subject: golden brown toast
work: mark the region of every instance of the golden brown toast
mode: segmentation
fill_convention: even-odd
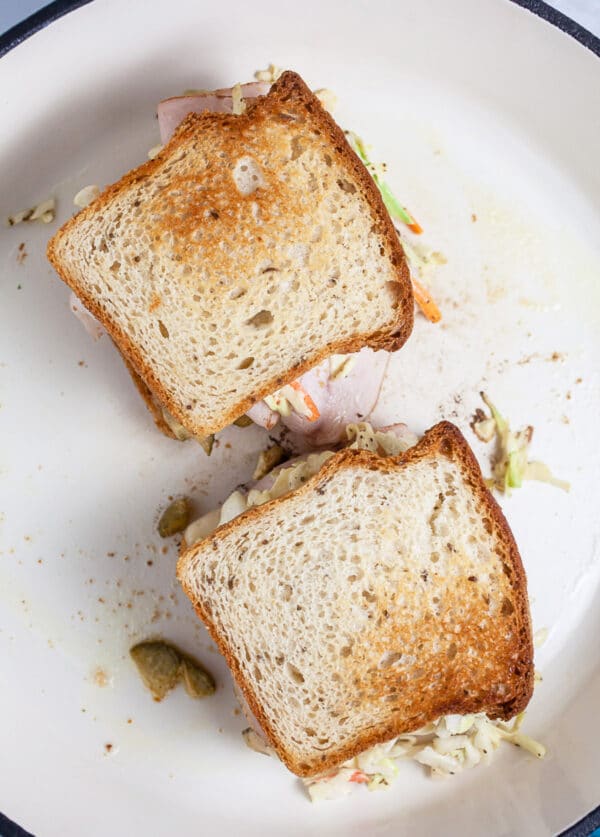
[[[336,124],[296,73],[287,72],[242,115],[215,113],[189,114],[159,155],[123,177],[66,224],[49,242],[48,255],[57,272],[103,325],[158,402],[195,436],[206,436],[230,423],[263,397],[291,381],[332,353],[356,351],[364,346],[394,350],[403,345],[413,326],[413,296],[407,267],[397,235],[374,182]]]
[[[178,562],[178,578],[230,667],[236,682],[272,746],[291,771],[302,776],[319,775],[370,747],[419,728],[445,714],[487,713],[492,718],[509,719],[526,707],[533,689],[533,650],[525,574],[514,538],[500,509],[486,487],[474,456],[457,427],[442,421],[402,456],[384,458],[367,451],[344,450],[334,455],[303,487],[278,499],[246,511],[185,552]]]

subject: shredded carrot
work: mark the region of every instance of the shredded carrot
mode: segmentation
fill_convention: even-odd
[[[402,207],[403,213],[401,218],[409,229],[414,233],[419,235],[423,233],[423,229],[421,226],[411,213],[406,207]]]
[[[363,783],[368,783],[369,779],[367,775],[362,771],[356,770],[349,778],[348,782]]]
[[[428,290],[422,285],[411,275],[414,297],[416,302],[422,312],[429,321],[433,323],[438,323],[441,319],[441,313]]]
[[[418,234],[422,234],[423,230],[419,223],[413,218],[412,222],[407,225],[408,227],[413,233]]]
[[[306,419],[310,422],[313,422],[320,418],[320,413],[315,403],[311,397],[296,380],[289,385],[301,395],[304,401],[305,405],[309,411],[309,415]]]

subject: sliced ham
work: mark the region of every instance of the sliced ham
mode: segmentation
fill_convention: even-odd
[[[69,305],[72,312],[77,318],[91,337],[96,341],[106,333],[104,328],[98,320],[92,315],[75,294],[74,292],[70,292]]]
[[[329,358],[298,378],[298,382],[312,399],[320,414],[316,421],[311,421],[296,412],[281,418],[281,423],[293,434],[303,438],[306,442],[317,447],[338,442],[344,435],[346,424],[368,421],[378,401],[390,355],[384,351],[375,352],[367,347],[351,356],[352,365],[347,375],[331,378]],[[257,424],[270,430],[274,427],[280,417],[262,401],[252,407],[247,414]]]
[[[271,87],[271,82],[259,81],[245,83],[240,85],[242,95],[244,99],[252,99],[267,94]],[[232,88],[222,88],[213,92],[219,96],[232,96]]]
[[[235,696],[244,715],[250,726],[259,737],[266,742],[266,736],[260,724],[250,708],[241,690],[234,680],[233,687],[233,691]]]
[[[275,467],[259,480],[254,480],[248,483],[246,488],[249,493],[251,490],[266,491],[270,491],[273,487],[277,478],[282,470],[290,468],[308,459],[309,453],[293,457],[281,463]]]
[[[270,409],[264,401],[260,401],[249,409],[246,414],[256,424],[268,430],[272,429],[277,423],[279,419],[279,414]]]
[[[344,435],[346,424],[369,420],[379,398],[390,355],[384,351],[375,352],[367,347],[352,356],[353,364],[347,375],[333,378],[329,377],[329,359],[301,377],[299,381],[315,402],[320,412],[320,418],[312,422],[296,413],[281,419],[292,433],[301,435],[311,445],[320,446],[338,442]]]
[[[209,92],[168,98],[159,103],[157,110],[161,140],[163,144],[169,140],[178,126],[189,113],[214,112],[231,113],[233,109],[232,88],[225,88]],[[251,82],[241,85],[241,92],[244,100],[251,100],[268,93],[271,85],[266,82]]]

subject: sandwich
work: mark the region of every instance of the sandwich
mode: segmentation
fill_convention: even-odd
[[[452,773],[485,761],[503,738],[542,756],[545,749],[518,730],[534,684],[533,647],[525,575],[516,544],[499,506],[488,491],[475,458],[457,427],[442,421],[417,440],[404,426],[377,432],[367,424],[349,426],[346,449],[314,453],[279,467],[266,482],[246,492],[235,491],[222,507],[202,517],[187,529],[177,569],[180,583],[227,662],[252,725],[247,738],[257,749],[275,754],[291,772],[304,779],[313,798],[336,796],[363,782],[373,788],[390,784],[397,758],[411,756],[436,772]]]
[[[374,352],[399,350],[410,334],[413,322],[413,292],[402,246],[375,182],[341,130],[297,74],[286,71],[267,91],[253,89],[247,99],[234,89],[230,105],[186,115],[157,155],[103,192],[60,230],[48,245],[49,260],[86,309],[102,324],[123,356],[157,422],[173,436],[207,438],[273,395],[280,410],[297,408],[305,418],[315,419],[314,404],[297,379],[330,357],[355,353],[367,346]]]

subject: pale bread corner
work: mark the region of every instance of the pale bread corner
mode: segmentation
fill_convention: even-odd
[[[243,116],[209,113],[188,115],[160,155],[126,175],[62,227],[48,244],[48,257],[58,273],[103,325],[154,397],[195,436],[206,436],[229,424],[261,398],[294,379],[332,353],[356,351],[365,346],[396,351],[412,332],[414,306],[410,278],[401,245],[375,184],[338,127],[297,74],[287,71],[264,97],[259,97]]]
[[[418,728],[444,714],[485,712],[492,718],[509,719],[526,707],[533,690],[533,650],[525,574],[516,544],[500,508],[486,487],[476,460],[458,428],[444,421],[430,430],[416,446],[400,457],[382,458],[367,451],[340,451],[299,490],[244,513],[180,556],[177,572],[183,587],[229,665],[237,683],[272,746],[289,769],[301,777],[321,774],[376,744]]]

